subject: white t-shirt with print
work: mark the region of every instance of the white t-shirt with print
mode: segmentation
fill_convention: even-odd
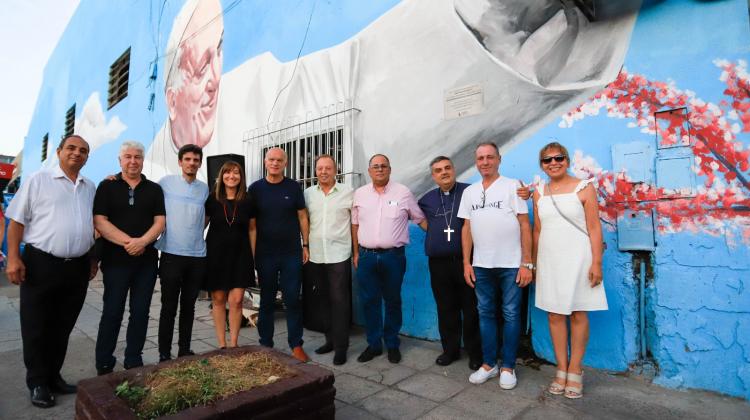
[[[470,220],[470,224],[473,243],[473,266],[485,268],[519,268],[522,260],[520,226],[516,215],[528,213],[526,201],[518,197],[516,190],[520,185],[518,180],[501,176],[493,182],[488,189],[484,190],[481,181],[467,187],[462,196],[458,213],[458,217]]]

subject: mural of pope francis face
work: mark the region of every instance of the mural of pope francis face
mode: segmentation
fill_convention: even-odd
[[[214,133],[217,109],[219,87],[222,70],[222,47],[224,27],[220,0],[188,0],[175,19],[167,47],[165,90],[171,138],[176,149],[188,143],[203,147],[210,142]]]

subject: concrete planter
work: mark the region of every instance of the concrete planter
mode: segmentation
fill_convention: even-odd
[[[114,372],[108,375],[83,380],[78,385],[76,404],[76,419],[84,420],[115,419],[137,419],[136,415],[128,406],[126,402],[115,395],[115,388],[126,379],[132,383],[142,383],[143,379],[150,373],[178,362],[201,359],[214,355],[240,355],[257,352],[267,352],[280,363],[288,366],[296,372],[295,376],[235,394],[206,406],[197,406],[163,418],[167,419],[272,419],[276,418],[291,419],[333,419],[335,414],[334,401],[335,393],[333,373],[316,365],[302,363],[291,357],[275,350],[259,346],[245,346],[239,348],[215,351],[131,370]]]

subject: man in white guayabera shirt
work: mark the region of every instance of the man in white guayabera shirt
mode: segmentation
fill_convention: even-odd
[[[87,256],[94,243],[93,204],[96,187],[92,181],[80,175],[80,171],[87,161],[90,149],[88,143],[80,136],[74,135],[63,139],[57,149],[58,165],[32,174],[26,179],[8,207],[7,216],[10,220],[8,232],[8,264],[6,270],[9,281],[20,286],[20,312],[24,362],[27,370],[26,382],[31,392],[31,403],[44,409],[55,405],[54,393],[67,394],[76,392],[76,387],[65,382],[60,374],[66,354],[69,337],[83,305],[89,281],[97,272],[97,265]],[[22,257],[19,248],[22,240],[26,243]]]

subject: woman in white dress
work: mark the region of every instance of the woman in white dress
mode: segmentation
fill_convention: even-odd
[[[542,147],[539,157],[541,168],[549,178],[549,183],[541,182],[534,191],[534,256],[537,268],[535,306],[548,312],[549,325],[557,366],[556,377],[548,388],[549,392],[556,395],[564,394],[568,398],[580,398],[583,394],[582,361],[589,335],[587,311],[608,309],[602,281],[602,257],[603,251],[601,225],[599,219],[597,195],[589,180],[581,180],[568,174],[570,162],[567,148],[555,142]],[[570,317],[570,355],[568,355],[568,338],[567,321]]]

